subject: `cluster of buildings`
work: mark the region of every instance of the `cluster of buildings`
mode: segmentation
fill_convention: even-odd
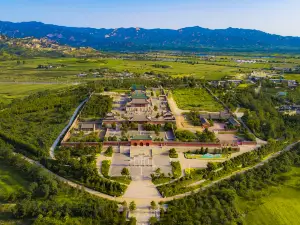
[[[195,141],[193,142],[184,142],[176,141],[176,137],[173,129],[176,125],[176,121],[175,117],[170,109],[167,97],[163,89],[159,88],[148,89],[144,86],[140,85],[132,85],[129,93],[120,94],[104,93],[113,97],[113,108],[111,112],[107,113],[104,118],[100,118],[94,121],[82,122],[78,120],[73,127],[76,133],[84,132],[86,136],[92,133],[91,138],[95,134],[99,134],[99,138],[104,140],[104,145],[147,146],[183,146],[198,147],[212,145],[215,147],[220,147],[224,141],[215,143],[203,143]],[[238,120],[234,118],[230,112],[225,110],[220,112],[202,112],[199,116],[202,128],[210,128],[211,131],[217,132],[230,130],[230,131],[238,129],[241,125]],[[71,128],[62,143],[67,146],[71,146],[77,142],[67,141],[72,135]],[[230,139],[227,143],[235,143],[235,140]],[[93,145],[94,142],[87,141],[87,145]],[[167,124],[167,129],[164,128]],[[215,123],[211,121],[217,121]]]
[[[239,121],[237,119],[230,115],[227,119],[226,125],[225,129],[227,127],[229,129],[236,129],[240,127],[241,125]],[[200,118],[201,126],[206,129],[207,127],[207,129],[212,126],[208,118],[206,118],[202,116],[200,116]]]
[[[283,113],[284,114],[293,115],[300,114],[300,105],[284,105],[279,107],[279,112]]]
[[[235,62],[240,63],[248,63],[252,64],[256,63],[256,60],[245,60],[237,59],[239,60],[235,60]]]
[[[210,81],[209,84],[214,87],[223,87],[227,84],[233,84],[237,86],[243,82],[243,80],[242,80],[236,79],[238,80],[218,80]]]
[[[128,122],[157,124],[164,124],[167,122],[171,122],[176,123],[175,118],[170,109],[167,100],[167,96],[163,95],[158,96],[154,98],[148,95],[147,94],[147,90],[145,86],[137,85],[132,85],[129,95],[123,96],[123,100],[117,108],[112,113],[108,113],[102,122],[109,127],[113,123],[121,123]]]

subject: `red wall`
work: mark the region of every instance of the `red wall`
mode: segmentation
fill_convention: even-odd
[[[125,146],[134,146],[134,142],[135,143],[139,144],[136,146],[140,146],[140,143],[143,143],[143,146],[148,146],[145,144],[149,143],[150,146],[179,146],[186,147],[211,147],[220,148],[225,146],[219,143],[213,143],[193,142],[155,142],[143,140],[142,141],[136,140],[137,141],[131,140],[133,141],[107,141],[103,142],[104,147],[105,146],[120,146],[118,145]],[[69,147],[81,145],[77,142],[63,142],[62,141],[61,146],[71,146]],[[258,143],[254,142],[240,142],[235,145],[235,146],[240,145],[255,145]],[[100,144],[97,142],[86,142],[81,144],[88,146],[96,146]],[[230,147],[230,145],[227,146]]]

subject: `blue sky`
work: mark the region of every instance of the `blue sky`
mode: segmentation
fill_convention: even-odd
[[[257,29],[271,33],[285,35],[300,36],[300,0],[0,0],[0,20],[5,21],[19,22],[24,21],[40,21],[46,23],[61,25],[81,27],[109,28],[128,27],[161,28],[171,28],[176,29],[189,26],[200,26],[214,29],[231,27]]]

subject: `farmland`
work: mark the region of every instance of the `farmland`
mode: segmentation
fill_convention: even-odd
[[[192,89],[175,89],[173,92],[173,96],[179,108],[185,110],[192,110],[207,111],[214,112],[222,110],[224,108],[219,104],[221,103],[216,102],[210,94],[205,90],[201,88],[194,88]]]
[[[46,58],[36,58],[34,59],[28,59],[22,64],[17,64],[17,61],[5,61],[0,64],[0,80],[5,81],[26,81],[30,80],[39,81],[78,81],[96,79],[92,76],[88,76],[84,78],[78,78],[76,75],[83,72],[87,72],[91,69],[109,69],[118,72],[122,72],[127,71],[136,74],[143,74],[146,72],[153,72],[157,74],[168,75],[175,77],[190,76],[203,79],[214,80],[220,79],[226,76],[233,76],[240,73],[239,69],[231,66],[211,64],[203,61],[197,64],[190,64],[182,62],[159,62],[160,67],[154,67],[155,61],[140,61],[117,59],[110,58],[106,59],[90,59],[84,60],[73,58],[62,58],[58,59]],[[47,69],[37,69],[38,65],[65,65],[62,67]]]
[[[0,103],[9,104],[13,99],[22,98],[27,96],[33,93],[41,91],[59,89],[67,86],[68,85],[58,84],[36,84],[16,83],[1,83],[0,81]]]

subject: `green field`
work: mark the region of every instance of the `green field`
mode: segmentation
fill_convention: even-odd
[[[262,198],[259,198],[255,201],[239,201],[239,205],[243,211],[247,210],[248,212],[245,217],[244,221],[246,225],[285,225],[283,224],[292,225],[298,225],[300,220],[300,190],[299,186],[300,180],[300,168],[295,168],[290,172],[283,175],[288,176],[292,178],[284,184],[277,187],[271,187],[267,190],[265,194],[266,196]]]
[[[285,77],[285,79],[290,80],[295,80],[299,82],[300,82],[300,74],[287,74],[283,77]]]
[[[20,189],[28,186],[28,182],[26,180],[10,167],[2,164],[0,159],[0,201],[4,198],[10,194],[15,192]]]
[[[173,90],[173,96],[179,108],[185,110],[192,110],[207,111],[214,112],[221,111],[223,108],[221,104],[215,101],[211,95],[204,89],[200,88],[195,88],[191,89],[177,89]]]
[[[67,86],[68,85],[58,84],[34,84],[14,83],[1,83],[0,81],[0,103],[9,104],[13,99],[26,97],[27,96],[35,92],[57,89],[62,88]]]
[[[153,71],[157,74],[167,74],[175,77],[179,76],[193,76],[205,79],[214,80],[222,78],[226,76],[234,76],[240,73],[239,68],[234,66],[218,65],[217,64],[204,61],[200,61],[200,63],[192,65],[184,62],[170,62],[140,61],[117,59],[110,58],[108,59],[92,59],[84,60],[73,58],[62,58],[58,59],[46,58],[36,58],[34,59],[27,59],[24,64],[17,64],[16,61],[4,61],[0,63],[0,80],[11,81],[27,81],[31,80],[40,81],[78,81],[99,79],[92,75],[82,78],[77,77],[76,75],[82,72],[87,72],[91,69],[100,69],[106,68],[118,72],[129,71],[138,74],[142,74]],[[46,70],[44,69],[36,69],[39,64],[46,65],[50,64],[55,65],[65,64],[65,67],[55,68]],[[167,68],[157,68],[152,65],[156,64],[169,66]]]
[[[11,210],[14,206],[14,204],[6,203],[6,200],[9,195],[16,192],[21,189],[25,189],[29,186],[29,182],[26,181],[19,173],[9,166],[4,165],[4,164],[1,159],[0,161],[0,224],[10,225],[23,224],[31,224],[27,222],[29,221],[21,220],[17,220],[13,218],[12,217]]]

